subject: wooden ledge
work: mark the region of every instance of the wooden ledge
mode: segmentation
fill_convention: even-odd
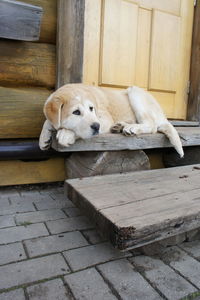
[[[69,147],[63,147],[59,145],[55,139],[54,139],[51,147],[60,152],[68,152],[91,151],[106,151],[129,150],[148,149],[159,148],[163,148],[172,147],[172,146],[168,139],[163,135],[165,134],[157,133],[156,134],[152,134],[129,137],[124,136],[120,134],[112,134],[100,135],[96,137],[86,140],[79,140],[73,145]],[[187,146],[200,146],[200,127],[176,127],[177,130],[181,138],[182,143],[184,147]]]

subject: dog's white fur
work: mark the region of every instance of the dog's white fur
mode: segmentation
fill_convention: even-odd
[[[166,118],[160,106],[153,96],[148,92],[136,86],[131,87],[124,91],[84,85],[85,84],[69,84],[62,87],[52,94],[47,100],[44,106],[44,112],[47,119],[45,122],[40,136],[39,145],[42,150],[48,149],[50,142],[52,130],[57,130],[57,137],[59,144],[67,147],[75,142],[77,138],[87,139],[98,133],[117,132],[121,132],[127,135],[136,135],[140,134],[161,132],[165,134],[181,157],[184,155],[182,145],[178,134],[176,130]],[[91,128],[93,124],[100,124],[99,132]]]

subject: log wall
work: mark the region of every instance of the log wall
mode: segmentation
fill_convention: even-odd
[[[43,8],[43,14],[39,41],[35,42],[29,42],[0,39],[0,130],[0,139],[38,138],[44,121],[43,108],[43,104],[55,87],[56,75],[56,38],[57,16],[57,0],[20,0],[26,3],[39,6]],[[64,158],[57,158],[39,162],[5,161],[0,161],[0,186],[7,185],[44,182],[64,180]]]

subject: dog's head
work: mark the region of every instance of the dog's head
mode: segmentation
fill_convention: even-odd
[[[57,131],[60,128],[64,128],[72,130],[75,134],[77,138],[85,139],[90,138],[95,135],[99,134],[100,127],[100,123],[97,116],[97,109],[96,102],[93,96],[85,92],[79,88],[72,88],[62,88],[52,94],[47,100],[44,107],[44,112],[46,117]]]

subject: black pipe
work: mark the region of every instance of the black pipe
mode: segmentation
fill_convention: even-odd
[[[67,157],[71,154],[70,153],[62,152],[58,152],[53,149],[49,148],[51,149],[44,151],[40,150],[37,139],[18,139],[16,140],[0,140],[0,160],[43,160],[48,159],[52,157]]]

